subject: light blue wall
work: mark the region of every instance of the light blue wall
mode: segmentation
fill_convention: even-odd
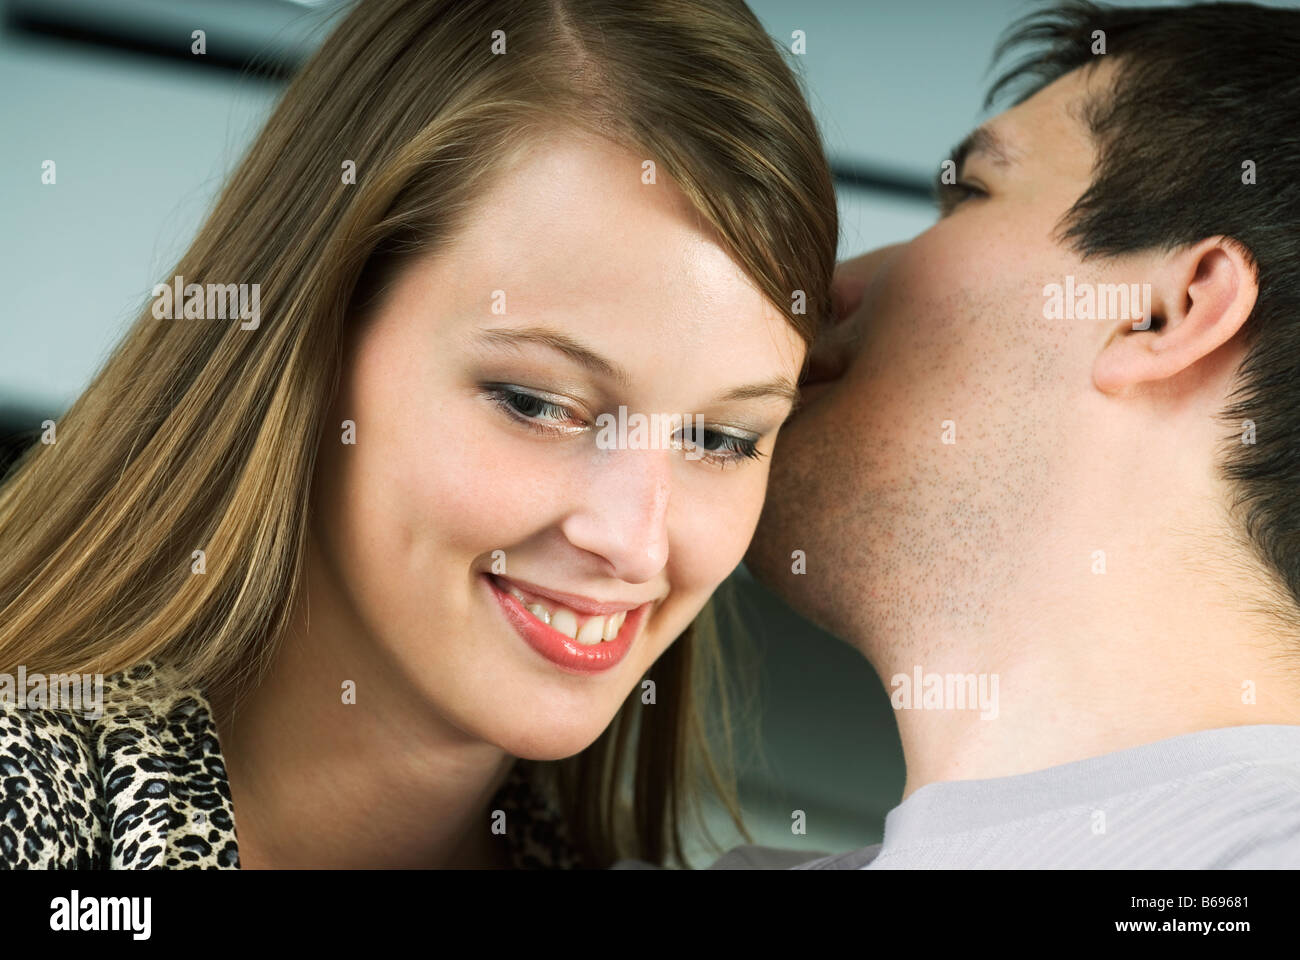
[[[272,102],[277,88],[263,81],[240,81],[224,72],[142,62],[123,55],[20,40],[7,31],[0,36],[0,126],[5,132],[0,157],[0,286],[9,293],[0,323],[0,404],[16,404],[56,415],[72,402],[145,303],[152,287],[188,245],[221,183]],[[42,163],[55,160],[57,184],[42,185]]]

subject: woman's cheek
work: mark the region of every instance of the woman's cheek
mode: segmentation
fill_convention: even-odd
[[[557,448],[566,444],[545,441],[525,434],[523,429],[494,421],[494,411],[460,410],[436,444],[413,452],[402,462],[410,469],[408,494],[424,515],[434,519],[452,551],[477,555],[496,548],[507,549],[554,521],[568,485],[563,453]]]
[[[767,472],[765,464],[744,463],[738,469],[753,471],[753,476],[743,478],[744,482],[730,483],[731,475],[715,478],[708,495],[679,513],[686,520],[671,543],[669,564],[676,570],[684,586],[688,585],[692,594],[699,594],[701,604],[740,563],[755,531],[761,510]]]

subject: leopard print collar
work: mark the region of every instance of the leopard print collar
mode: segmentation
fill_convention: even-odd
[[[150,661],[104,678],[102,716],[8,703],[0,708],[0,865],[19,868],[79,869],[238,868],[239,862],[229,787],[206,701],[197,691],[165,683],[167,671]]]
[[[52,709],[0,706],[0,867],[98,869],[238,868],[240,864],[229,784],[208,701],[199,689],[176,683],[169,668],[155,661],[147,661],[104,679],[103,716],[93,717]],[[522,764],[517,764],[492,803],[507,812],[511,860],[516,868],[569,868],[582,865],[553,801],[536,791]]]

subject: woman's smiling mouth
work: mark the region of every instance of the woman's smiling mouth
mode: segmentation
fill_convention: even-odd
[[[651,605],[649,601],[636,605],[628,603],[600,603],[570,594],[549,591],[542,593],[533,585],[521,585],[497,575],[485,573],[482,578],[511,625],[534,650],[556,665],[571,672],[592,673],[610,669],[622,660],[628,651]]]

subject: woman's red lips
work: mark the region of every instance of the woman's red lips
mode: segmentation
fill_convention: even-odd
[[[578,595],[549,589],[524,581],[493,574],[493,582],[500,587],[513,587],[523,593],[568,607],[577,612],[594,616],[600,616],[630,611],[641,605],[644,601],[618,601],[600,602]]]
[[[585,645],[544,623],[528,611],[520,600],[498,584],[491,574],[483,574],[482,579],[506,618],[524,640],[537,652],[560,668],[570,672],[585,674],[596,673],[611,669],[625,657],[651,605],[649,601],[629,610],[617,635],[611,640]],[[580,613],[601,616],[608,615],[594,608],[608,608],[608,614],[628,609],[626,605],[585,602],[588,609],[571,608]],[[569,596],[531,590],[521,584],[520,591],[547,597],[568,607],[558,596]]]

